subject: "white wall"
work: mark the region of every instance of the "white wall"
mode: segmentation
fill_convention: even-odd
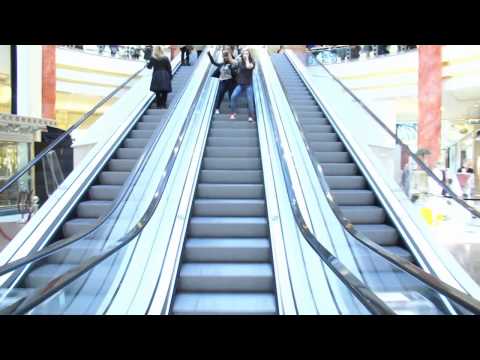
[[[38,117],[42,117],[42,45],[17,45],[17,109],[18,115]]]

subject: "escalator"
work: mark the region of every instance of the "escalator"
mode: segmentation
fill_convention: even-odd
[[[349,219],[358,231],[363,234],[390,253],[402,258],[418,266],[418,264],[395,226],[362,173],[331,124],[285,55],[276,54],[272,56],[272,61],[282,84],[291,107],[296,113],[307,143],[321,167],[334,201],[345,217]],[[375,291],[384,292],[391,292],[421,290],[421,284],[412,277],[399,271],[395,266],[391,265],[378,256],[371,256],[370,252],[357,245],[352,236],[349,241],[357,265],[368,286]]]
[[[222,103],[222,114],[213,115],[202,160],[202,165],[198,179],[176,284],[176,288],[170,312],[177,315],[198,314],[277,314],[277,309],[271,248],[257,126],[248,122],[246,99],[241,98],[239,114],[236,120],[229,120],[227,102]]]
[[[158,128],[165,125],[169,109],[159,109],[155,106],[150,105],[121,143],[88,189],[82,190],[84,194],[81,199],[73,208],[69,215],[54,235],[49,238],[48,245],[84,234],[95,227],[103,216],[109,212],[119,196],[126,181]],[[85,260],[86,254],[93,256],[101,251],[104,239],[100,238],[92,238],[87,241],[78,241],[33,264],[22,276],[20,280],[15,280],[15,296],[10,296],[1,303],[3,307],[15,301],[17,297],[23,297],[46,285],[52,278],[68,271]],[[172,92],[169,96],[167,105],[173,104],[182,93],[196,66],[180,66],[174,73],[172,81]]]

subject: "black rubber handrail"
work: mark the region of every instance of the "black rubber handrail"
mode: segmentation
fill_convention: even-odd
[[[285,151],[280,139],[278,127],[275,120],[271,121],[274,132],[275,141],[281,164],[282,171],[285,181],[290,205],[297,225],[304,238],[321,259],[366,308],[374,315],[395,315],[395,312],[387,305],[369,288],[356,277],[340,260],[321,244],[309,228],[305,220],[299,207],[286,161]],[[274,105],[270,96],[267,96],[268,100],[268,106],[272,114]],[[263,72],[264,71],[260,71],[260,77],[263,82],[263,89],[267,88]]]
[[[177,96],[175,102],[171,103],[165,118],[167,119],[161,127],[155,130],[154,135],[138,160],[122,188],[120,193],[108,211],[100,217],[94,227],[90,229],[86,232],[60,241],[55,242],[39,251],[28,255],[24,257],[8,263],[0,267],[0,276],[7,274],[28,264],[49,256],[70,245],[88,237],[98,230],[105,222],[111,218],[112,214],[116,211],[123,201],[130,193],[131,187],[135,185],[151,154],[152,149],[154,148],[160,139],[168,123],[168,120],[176,107],[182,96]],[[175,72],[180,68],[180,63],[172,70]]]
[[[57,293],[105,260],[123,248],[139,235],[148,223],[155,211],[162,197],[170,176],[181,146],[185,137],[185,134],[192,120],[192,116],[201,93],[206,86],[205,80],[208,76],[210,71],[208,69],[200,82],[204,84],[198,88],[195,99],[186,116],[187,121],[183,124],[174,146],[158,184],[157,189],[149,205],[140,219],[129,231],[116,242],[116,245],[101,254],[90,257],[89,259],[65,273],[49,281],[43,288],[36,290],[32,295],[21,298],[14,303],[0,310],[0,315],[17,315],[26,313],[49,298]],[[202,53],[202,57],[207,56]]]
[[[288,103],[305,146],[318,178],[320,184],[325,194],[328,203],[337,218],[347,232],[364,245],[379,255],[390,263],[403,270],[427,286],[438,291],[439,293],[476,314],[480,314],[480,302],[473,297],[458,290],[425,271],[419,267],[397,255],[392,254],[357,230],[353,224],[343,213],[335,202],[329,186],[325,178],[321,164],[317,160],[308,143],[297,114],[296,110]],[[318,98],[314,97],[318,102],[331,122],[331,115]],[[285,93],[287,91],[281,81],[279,81]],[[303,78],[297,73],[300,79]]]
[[[476,217],[480,218],[480,212],[468,204],[451,190],[442,180],[438,178],[428,166],[413,152],[410,149],[407,145],[403,143],[399,137],[387,127],[377,115],[371,111],[369,107],[364,104],[345,84],[329,71],[327,67],[316,59],[315,60],[336,82],[340,84],[343,89],[360,104],[360,105],[392,138],[404,149],[427,174],[430,177],[458,203],[469,212]]]
[[[4,192],[18,180],[34,166],[38,164],[43,158],[59,144],[63,141],[76,129],[80,126],[96,112],[96,110],[102,106],[121,90],[131,81],[135,78],[145,69],[146,65],[143,66],[143,67],[131,76],[108,95],[99,102],[90,110],[81,116],[79,120],[74,124],[64,133],[60,136],[56,138],[54,142],[53,142],[44,149],[33,159],[19,171],[14,175],[8,179],[6,183],[0,187],[0,193]]]

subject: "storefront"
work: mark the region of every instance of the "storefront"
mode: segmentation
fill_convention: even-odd
[[[46,126],[55,126],[55,122],[48,120],[29,117],[18,116],[2,113],[0,116],[0,186],[4,184],[12,176],[25,166],[34,156],[34,143],[41,141],[41,133],[46,130]],[[26,174],[19,182],[10,189],[0,194],[0,214],[15,213],[18,199],[18,194],[22,192],[27,193],[34,190],[34,172]]]

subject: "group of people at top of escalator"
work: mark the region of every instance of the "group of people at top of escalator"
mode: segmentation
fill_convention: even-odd
[[[242,93],[246,93],[248,106],[248,122],[255,122],[255,111],[253,87],[253,72],[255,68],[255,62],[249,49],[246,48],[242,49],[238,46],[232,45],[224,45],[222,49],[222,60],[217,63],[209,51],[208,54],[211,62],[216,68],[212,76],[219,79],[219,87],[215,103],[215,113],[220,115],[220,106],[225,96],[228,92],[229,99],[230,119],[235,121],[237,114],[237,102]]]
[[[246,93],[248,105],[248,122],[255,122],[255,112],[253,86],[253,72],[255,68],[255,62],[249,49],[242,49],[237,45],[224,45],[222,49],[222,60],[217,63],[209,51],[208,53],[211,63],[217,68],[212,76],[219,79],[219,87],[215,103],[215,113],[220,115],[220,106],[227,92],[229,96],[230,119],[235,120],[237,116],[237,102],[242,93]],[[155,70],[153,72],[150,90],[156,93],[156,103],[158,108],[165,109],[168,95],[172,90],[171,79],[172,81],[172,70],[169,58],[165,54],[162,46],[155,46],[146,68]],[[205,48],[205,45],[178,45],[181,52],[181,64],[185,66],[190,66],[190,52],[196,48],[198,58]]]

